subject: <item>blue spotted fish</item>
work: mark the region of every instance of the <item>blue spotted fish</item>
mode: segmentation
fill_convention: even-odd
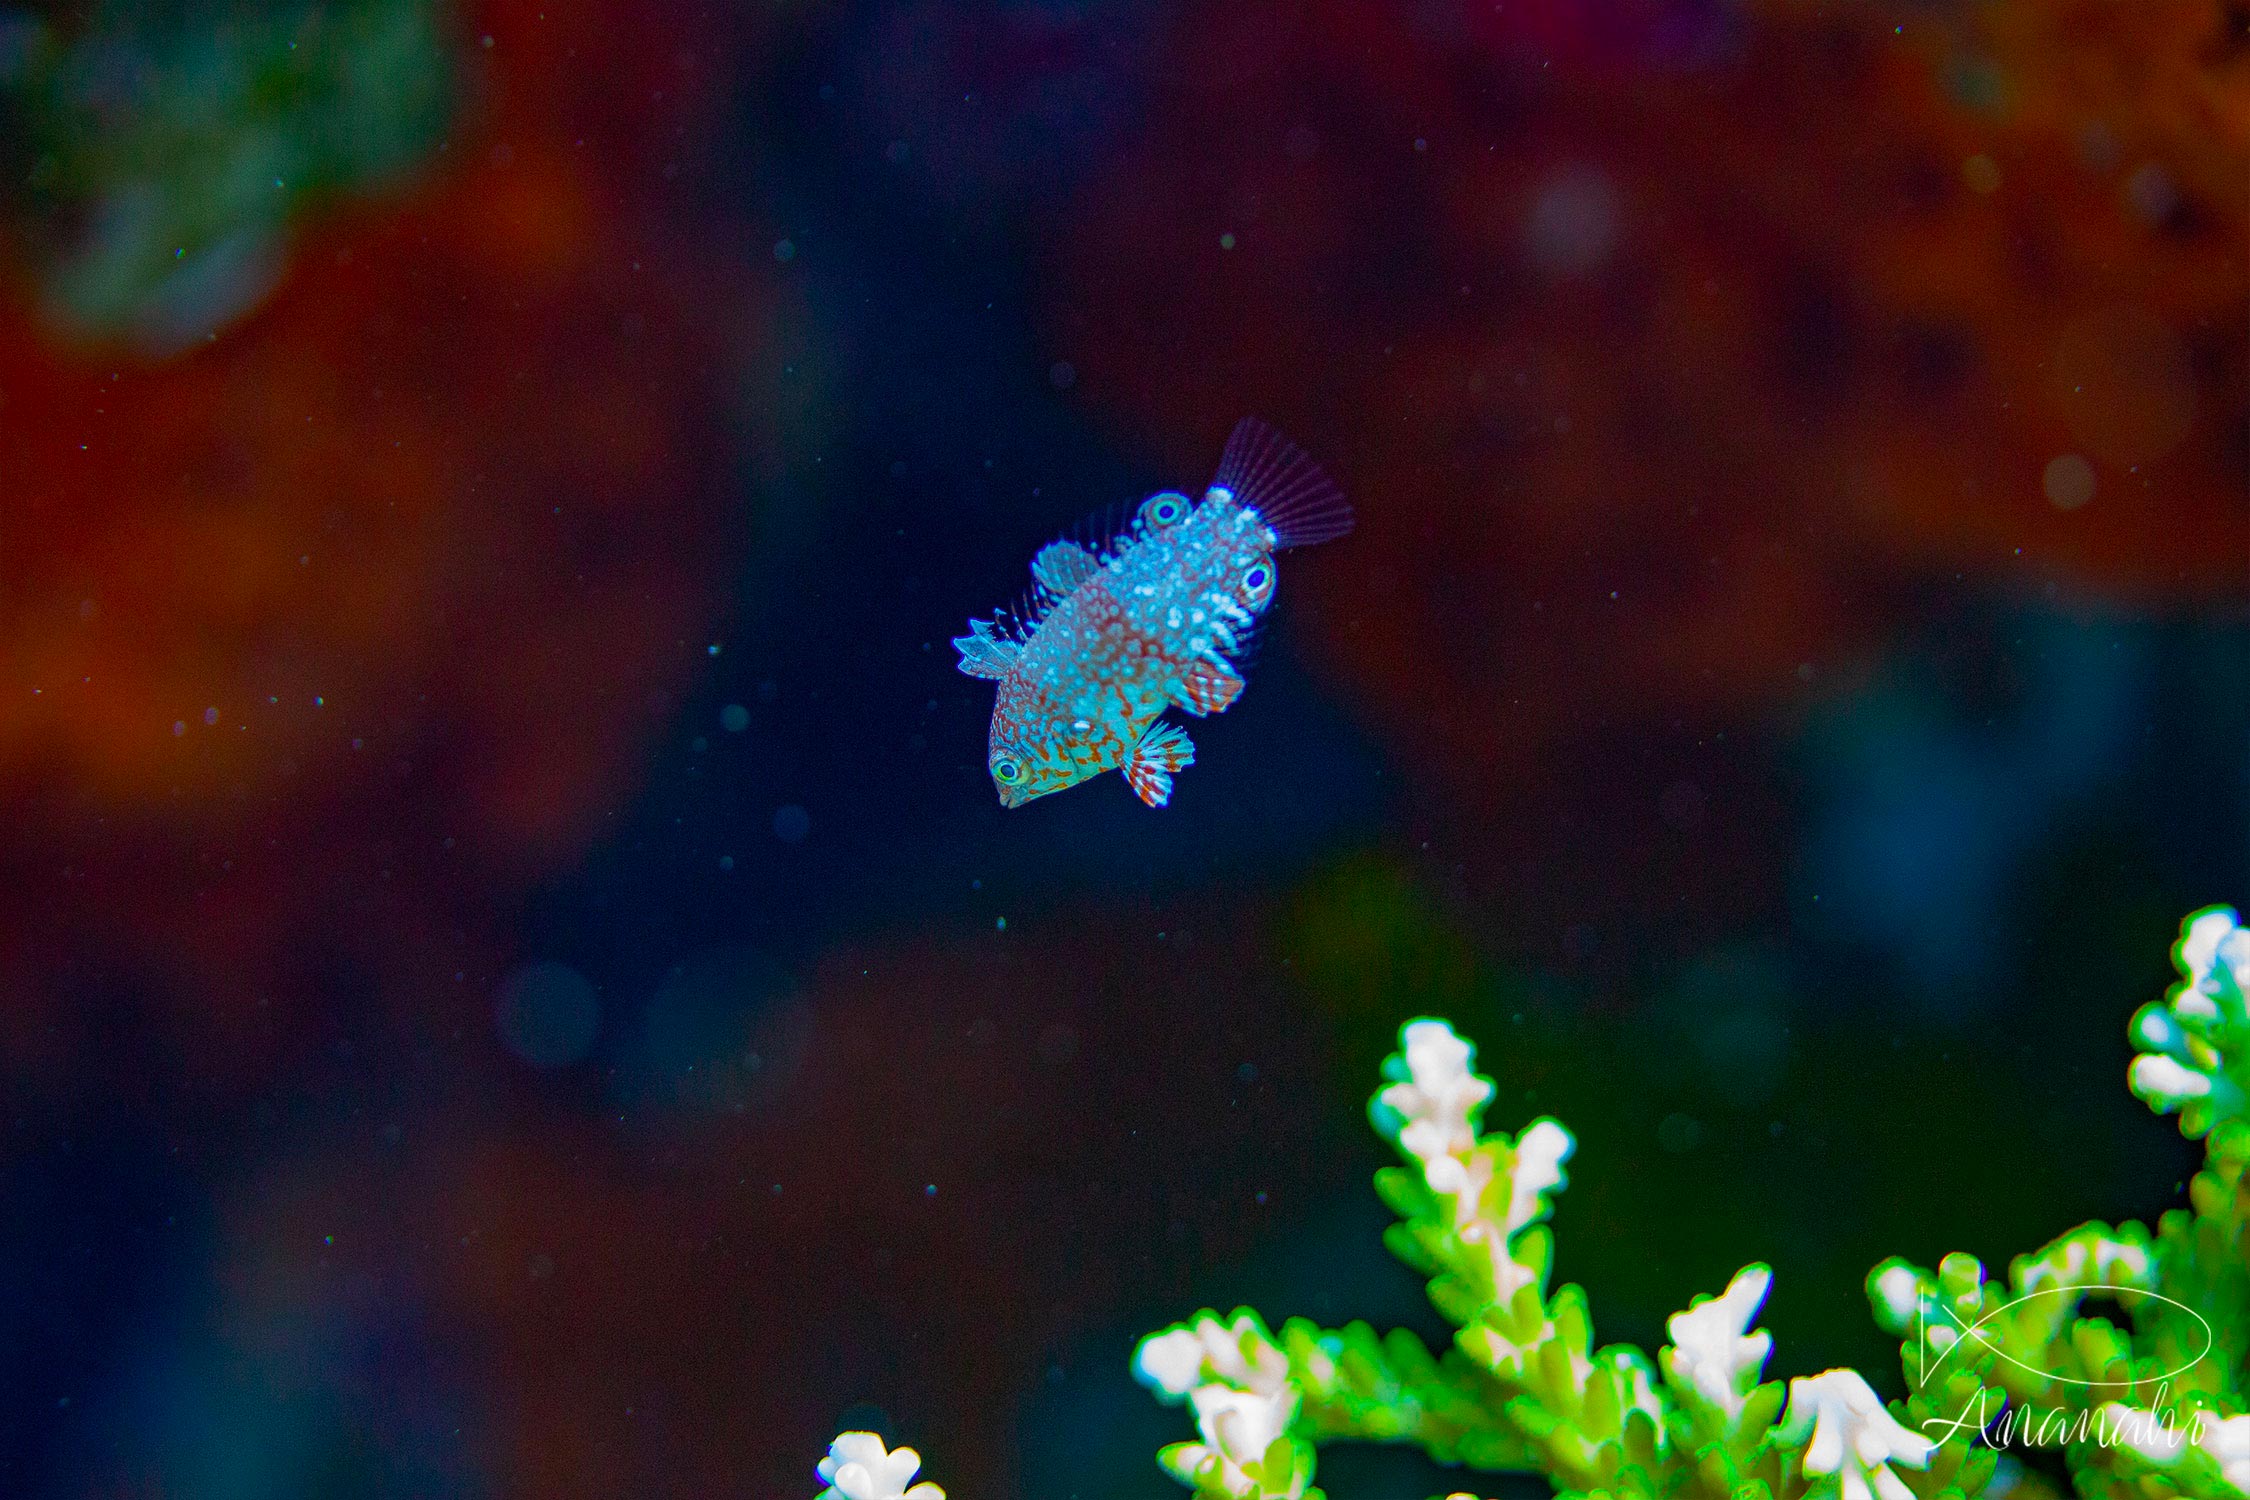
[[[1337,538],[1351,529],[1353,515],[1340,490],[1293,444],[1253,418],[1234,428],[1212,483],[1198,502],[1174,491],[1148,497],[1124,529],[1092,549],[1067,540],[1048,544],[1033,560],[1034,601],[1019,617],[970,621],[970,634],[955,639],[962,672],[999,683],[988,743],[988,768],[1003,806],[1014,808],[1116,767],[1149,807],[1167,804],[1176,774],[1194,761],[1194,744],[1180,726],[1160,721],[1169,708],[1200,716],[1226,711],[1246,685],[1236,666],[1276,589],[1276,551]]]

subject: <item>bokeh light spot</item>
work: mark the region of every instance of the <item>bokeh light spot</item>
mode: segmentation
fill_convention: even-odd
[[[1522,231],[1525,256],[1538,268],[1558,277],[1584,277],[1603,267],[1614,251],[1622,215],[1621,195],[1608,176],[1592,166],[1574,165],[1557,172],[1539,189],[1530,206]]]
[[[776,810],[773,817],[773,827],[775,835],[786,843],[801,843],[809,834],[811,822],[808,812],[801,805],[787,803]]]
[[[730,703],[723,707],[720,714],[720,722],[723,729],[731,733],[740,733],[746,729],[749,719],[746,707],[738,703]]]
[[[2078,509],[2093,499],[2096,489],[2096,475],[2090,463],[2077,453],[2066,453],[2053,458],[2044,468],[2043,489],[2046,496],[2057,508],[2067,511]]]

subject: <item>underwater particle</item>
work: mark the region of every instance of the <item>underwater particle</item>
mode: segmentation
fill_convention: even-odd
[[[1074,385],[1076,378],[1076,369],[1070,361],[1057,361],[1050,366],[1048,376],[1051,386],[1058,390],[1065,390]]]
[[[2056,456],[2045,466],[2042,483],[2045,495],[2057,508],[2068,511],[2082,507],[2094,497],[2097,482],[2095,472],[2086,459],[2074,452]]]
[[[802,806],[795,804],[786,804],[776,809],[772,822],[774,834],[784,842],[793,844],[802,842],[809,834],[811,822],[808,812]]]
[[[176,720],[173,726],[172,730],[174,737],[181,737],[185,735],[187,727],[186,720]]]
[[[1225,232],[1220,235],[1219,240],[1220,247],[1224,250],[1230,250],[1234,248],[1236,243],[1236,238],[1232,232]]]
[[[203,716],[203,722],[207,727],[216,725],[219,718],[219,710],[214,706],[206,709]]]
[[[772,251],[774,259],[781,263],[787,263],[795,258],[796,248],[792,240],[785,237],[775,242]]]
[[[1682,1154],[1692,1151],[1701,1144],[1704,1132],[1702,1124],[1692,1116],[1676,1111],[1665,1116],[1657,1128],[1658,1145],[1665,1151],[1672,1154]]]
[[[1963,180],[1970,189],[1980,195],[1989,195],[1997,191],[2003,181],[1999,166],[1989,154],[1977,153],[1965,159],[1961,168]]]
[[[578,1061],[588,1053],[599,1031],[601,1004],[592,983],[574,969],[558,962],[545,961],[519,966],[504,979],[495,998],[495,1023],[504,1044],[520,1059],[535,1068],[554,1069]]]
[[[1522,229],[1523,252],[1533,265],[1555,277],[1584,277],[1600,269],[1614,252],[1622,217],[1622,195],[1607,175],[1590,165],[1576,164],[1561,168],[1539,188],[1527,212]]]
[[[690,740],[690,748],[692,753],[700,754],[708,751],[709,743],[707,737],[699,735]]]
[[[718,865],[722,871],[731,871],[734,867],[735,861],[731,855],[724,855],[719,858]]]
[[[719,716],[722,728],[731,733],[740,733],[746,729],[749,719],[747,708],[739,703],[730,703],[723,707]]]

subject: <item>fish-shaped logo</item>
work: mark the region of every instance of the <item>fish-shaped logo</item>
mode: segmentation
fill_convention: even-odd
[[[970,635],[955,639],[962,672],[999,683],[988,743],[988,768],[1003,805],[1013,808],[1116,767],[1151,808],[1167,804],[1175,774],[1194,761],[1194,745],[1183,728],[1159,720],[1169,707],[1200,716],[1226,711],[1246,685],[1236,666],[1276,591],[1276,552],[1337,538],[1351,529],[1352,511],[1336,485],[1296,446],[1256,419],[1244,419],[1226,444],[1216,476],[1199,501],[1169,490],[1149,497],[1123,529],[1092,547],[1058,540],[1033,559],[1034,603],[1020,617],[970,621]]]

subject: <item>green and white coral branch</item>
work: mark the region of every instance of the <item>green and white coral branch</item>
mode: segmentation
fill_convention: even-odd
[[[2193,914],[2185,923],[2173,957],[2182,976],[2162,1001],[2146,1005],[2133,1019],[2132,1036],[2139,1053],[2128,1077],[2133,1091],[2161,1113],[2180,1112],[2183,1132],[2192,1138],[2205,1135],[2218,1121],[2241,1118],[2249,1082],[2243,1071],[2250,1063],[2250,1013],[2246,1013],[2245,991],[2250,989],[2250,931],[2242,928],[2233,907],[2214,906]]]
[[[1746,1267],[1720,1296],[1701,1298],[1669,1322],[1670,1344],[1655,1363],[1631,1345],[1595,1346],[1585,1295],[1575,1285],[1548,1290],[1553,1238],[1545,1224],[1576,1143],[1560,1122],[1542,1117],[1513,1137],[1481,1127],[1495,1086],[1474,1070],[1475,1048],[1443,1021],[1424,1018],[1407,1023],[1370,1106],[1371,1121],[1402,1159],[1377,1175],[1377,1190],[1400,1217],[1386,1239],[1400,1257],[1429,1277],[1432,1302],[1457,1328],[1454,1347],[1435,1357],[1409,1332],[1378,1336],[1363,1324],[1332,1332],[1293,1320],[1278,1339],[1247,1309],[1223,1320],[1209,1311],[1143,1341],[1135,1371],[1165,1399],[1192,1405],[1201,1440],[1165,1449],[1163,1466],[1209,1500],[1277,1500],[1309,1495],[1319,1444],[1346,1439],[1414,1442],[1440,1461],[1489,1470],[1539,1471],[1567,1492],[1621,1496],[1771,1499],[1830,1482],[1849,1500],[1900,1500],[1889,1465],[1920,1463],[1932,1445],[1897,1425],[1858,1376],[1847,1370],[1800,1383],[1789,1422],[1778,1426],[1784,1387],[1759,1381],[1772,1340],[1750,1326],[1772,1282],[1769,1267]],[[1231,1430],[1223,1418],[1248,1408],[1266,1420]]]
[[[2246,1266],[2243,1171],[2250,1149],[2245,1110],[2250,1028],[2244,993],[2250,974],[2250,938],[2231,907],[2209,907],[2187,917],[2172,955],[2180,976],[2164,997],[2137,1012],[2128,1031],[2138,1053],[2127,1074],[2130,1088],[2160,1113],[2179,1113],[2182,1134],[2206,1140],[2206,1164],[2190,1184],[2189,1207],[2164,1214],[2154,1235],[2139,1223],[2083,1225],[2011,1263],[2004,1279],[1990,1278],[1980,1260],[1956,1252],[1928,1271],[1894,1258],[1871,1272],[1867,1288],[1877,1323],[1901,1337],[1909,1419],[1940,1442],[1931,1471],[1973,1495],[1994,1448],[2059,1448],[2082,1495],[2123,1500],[2244,1500],[2250,1493],[2250,1428],[2242,1379],[2250,1342],[2250,1266]],[[2122,1324],[2084,1309],[2089,1295],[2113,1302],[2125,1315]]]
[[[1554,1242],[1546,1222],[1576,1143],[1557,1120],[1536,1119],[1514,1137],[1482,1127],[1496,1088],[1475,1070],[1475,1047],[1440,1019],[1407,1022],[1369,1111],[1402,1162],[1377,1174],[1376,1189],[1398,1216],[1385,1242],[1428,1280],[1433,1305],[1456,1327],[1454,1347],[1435,1357],[1411,1334],[1286,1323],[1278,1339],[1254,1313],[1205,1314],[1145,1340],[1135,1364],[1144,1382],[1196,1411],[1200,1441],[1166,1449],[1165,1466],[1206,1500],[1310,1497],[1318,1445],[1348,1439],[1415,1442],[1443,1462],[1542,1473],[1565,1494],[1636,1500],[1950,1500],[2048,1492],[2005,1448],[2062,1447],[2086,1500],[2250,1500],[2250,1421],[2240,1379],[2250,1359],[2250,1217],[2242,1209],[2250,1148],[2250,937],[2229,907],[2192,914],[2174,951],[2180,981],[2133,1019],[2132,1089],[2208,1147],[2185,1209],[2166,1214],[2159,1226],[2087,1224],[2012,1262],[2001,1279],[1968,1254],[1947,1255],[1930,1271],[1896,1258],[1874,1269],[1866,1287],[1878,1323],[1901,1336],[1907,1399],[1888,1405],[1855,1370],[1765,1382],[1771,1337],[1753,1326],[1773,1273],[1756,1264],[1671,1319],[1656,1363],[1631,1346],[1595,1347],[1586,1297],[1575,1285],[1548,1289]],[[2124,1327],[2084,1309],[2090,1295],[2123,1309]]]
[[[1970,1254],[1947,1254],[1930,1270],[1894,1257],[1873,1269],[1865,1287],[1877,1323],[1900,1337],[1907,1398],[1887,1404],[1859,1373],[1844,1368],[1783,1382],[1762,1379],[1773,1340],[1754,1325],[1773,1273],[1757,1263],[1671,1318],[1656,1362],[1629,1345],[1595,1346],[1586,1295],[1571,1284],[1548,1290],[1554,1242],[1546,1221],[1576,1143],[1559,1121],[1538,1118],[1513,1137],[1482,1128],[1495,1086],[1475,1071],[1475,1048],[1440,1019],[1407,1022],[1369,1109],[1402,1161],[1377,1173],[1376,1189],[1398,1215],[1385,1243],[1428,1279],[1432,1303],[1455,1327],[1453,1346],[1435,1354],[1410,1332],[1287,1321],[1277,1336],[1254,1311],[1206,1312],[1142,1340],[1134,1372],[1164,1400],[1191,1409],[1197,1437],[1163,1449],[1162,1466],[1204,1500],[1324,1500],[1313,1481],[1320,1444],[1350,1440],[1414,1443],[1442,1463],[1543,1474],[1569,1500],[2049,1500],[2048,1482],[2005,1450],[2060,1448],[2082,1500],[2250,1500],[2250,1201],[2243,1176],[2250,1163],[2250,937],[2230,907],[2191,914],[2173,951],[2181,979],[2132,1020],[2132,1090],[2206,1147],[2185,1207],[2164,1214],[2158,1226],[2086,1224],[2013,1261],[1998,1279]],[[919,1460],[864,1433],[846,1433],[819,1468],[827,1500],[943,1500],[934,1484],[904,1489]],[[2121,1324],[2085,1308],[2089,1296],[2122,1310]]]

